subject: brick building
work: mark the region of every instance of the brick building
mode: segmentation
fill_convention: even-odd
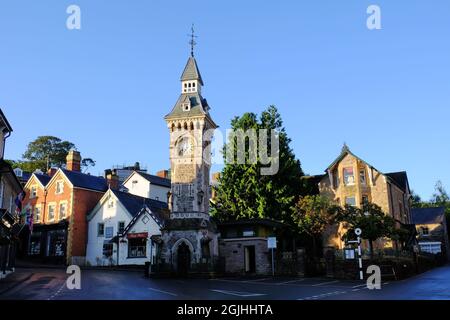
[[[80,153],[76,151],[70,151],[67,157],[67,164],[65,169],[51,169],[48,175],[33,174],[25,187],[27,194],[24,202],[26,210],[30,210],[33,214],[34,225],[32,234],[28,238],[27,252],[30,257],[41,258],[46,261],[57,263],[72,264],[84,264],[86,253],[87,223],[87,214],[92,210],[108,189],[108,185],[113,183],[104,178],[81,173],[80,169],[81,161]]]

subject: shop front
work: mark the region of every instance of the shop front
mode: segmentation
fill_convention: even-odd
[[[33,232],[29,237],[28,256],[31,260],[33,260],[45,263],[58,264],[65,264],[67,249],[67,233],[68,225],[65,221],[61,223],[50,225],[35,225]]]

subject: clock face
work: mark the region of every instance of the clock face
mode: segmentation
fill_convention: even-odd
[[[183,138],[183,139],[179,141],[177,151],[178,149],[178,156],[184,156],[190,154],[192,150],[192,145],[189,139],[187,138]]]

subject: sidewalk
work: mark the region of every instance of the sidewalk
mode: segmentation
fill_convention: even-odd
[[[33,275],[33,273],[29,271],[25,270],[26,271],[15,272],[10,274],[5,278],[0,280],[0,296],[10,290],[31,278]]]

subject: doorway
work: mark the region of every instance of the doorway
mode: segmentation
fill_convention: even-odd
[[[245,272],[249,274],[251,274],[256,273],[256,263],[255,250],[255,246],[247,246],[244,248],[245,258]]]
[[[180,276],[186,276],[190,270],[191,256],[190,250],[188,245],[184,242],[179,245],[177,255],[177,271]]]

